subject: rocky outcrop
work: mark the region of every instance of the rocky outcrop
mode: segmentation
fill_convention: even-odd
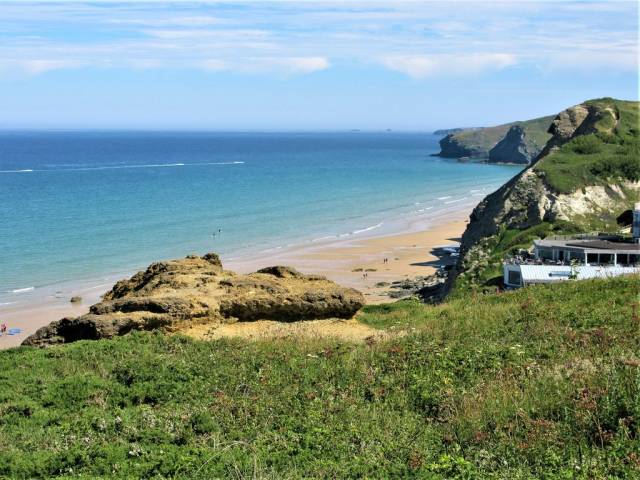
[[[552,223],[560,220],[576,222],[580,217],[605,212],[610,214],[621,210],[621,206],[629,204],[640,192],[640,182],[620,180],[609,185],[587,185],[571,193],[558,193],[545,182],[544,172],[537,170],[534,165],[577,136],[604,130],[597,128],[604,116],[611,116],[606,124],[616,125],[619,119],[615,110],[591,104],[582,104],[567,109],[557,115],[550,125],[549,132],[552,136],[542,150],[529,166],[499,189],[482,200],[472,212],[469,223],[462,237],[459,260],[448,279],[445,290],[450,291],[457,277],[474,269],[473,263],[481,264],[489,258],[491,241],[502,229],[509,228],[522,230],[536,225],[544,221]]]
[[[520,130],[524,135],[524,145],[528,159],[527,163],[539,153],[550,138],[548,130],[554,116],[548,116],[530,120],[514,122],[490,127],[481,127],[460,129],[456,131],[447,131],[447,135],[439,141],[441,150],[437,156],[449,158],[467,158],[479,160],[492,161],[489,153],[501,143],[508,140],[498,151],[502,150],[505,146],[519,143],[516,135]],[[512,134],[511,138],[507,139],[508,134]],[[499,158],[498,162],[506,162]],[[520,129],[513,130],[514,126]],[[510,163],[516,163],[513,159]],[[510,150],[504,153],[510,153]]]
[[[458,158],[458,159],[467,157],[474,158],[483,158],[487,156],[487,151],[483,148],[467,142],[464,137],[458,136],[457,134],[462,132],[457,132],[448,134],[438,142],[439,143],[441,150],[438,156],[446,158]]]
[[[123,335],[133,330],[153,330],[178,331],[198,323],[222,323],[259,320],[275,320],[287,322],[329,318],[350,318],[364,305],[364,297],[356,290],[342,287],[320,276],[303,274],[289,267],[279,266],[266,268],[245,276],[224,270],[217,254],[208,254],[202,257],[189,255],[186,259],[157,262],[128,279],[117,282],[111,290],[104,295],[102,301],[92,306],[88,314],[75,318],[64,318],[40,329],[24,341],[23,345],[44,346],[86,339],[100,339]]]
[[[529,164],[534,157],[539,153],[539,150],[532,150],[526,139],[526,133],[522,126],[518,125],[514,125],[509,130],[503,139],[489,151],[489,162],[494,163]]]
[[[574,136],[587,134],[595,132],[595,125],[600,115],[597,109],[581,104],[569,108],[559,113],[554,119],[549,127],[549,132],[552,136],[537,157],[537,159],[545,157],[565,143],[571,140]]]
[[[432,135],[444,136],[455,133],[461,132],[465,128],[452,128],[448,129],[443,129],[435,130]]]

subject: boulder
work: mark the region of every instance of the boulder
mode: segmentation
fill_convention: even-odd
[[[364,296],[356,290],[342,287],[320,276],[303,274],[292,268],[284,266],[268,267],[251,274],[243,275],[224,270],[218,256],[211,253],[201,257],[192,254],[183,259],[153,263],[144,271],[138,272],[129,279],[117,282],[103,297],[102,301],[90,307],[89,313],[75,318],[63,318],[40,329],[24,341],[22,345],[45,346],[87,339],[93,340],[123,335],[133,330],[150,330],[179,331],[190,327],[195,323],[225,323],[239,321],[270,320],[289,322],[330,318],[351,318],[364,304]]]

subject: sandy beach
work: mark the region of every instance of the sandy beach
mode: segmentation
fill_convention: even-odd
[[[464,230],[469,212],[461,209],[450,213],[446,217],[432,220],[429,224],[422,225],[420,230],[413,229],[407,232],[362,238],[349,238],[287,248],[276,252],[257,254],[235,259],[222,259],[226,268],[244,273],[251,272],[263,267],[274,265],[290,265],[303,272],[323,275],[341,284],[361,290],[370,304],[395,301],[387,295],[390,282],[433,274],[441,260],[432,252],[436,247],[455,244]],[[72,293],[82,297],[82,303],[72,305],[67,297],[51,298],[29,306],[5,307],[0,313],[0,322],[7,324],[8,328],[20,328],[20,334],[0,336],[0,349],[18,346],[26,337],[42,326],[66,316],[77,316],[86,313],[91,305],[99,301],[101,295],[110,288],[106,286],[101,288],[89,287]]]
[[[225,267],[244,273],[275,264],[290,265],[305,273],[313,273],[323,275],[340,284],[358,289],[363,292],[369,304],[393,301],[387,294],[390,283],[395,281],[433,274],[442,262],[435,254],[434,249],[441,246],[457,244],[466,224],[467,213],[457,212],[454,216],[443,223],[436,223],[433,227],[420,231],[360,239],[340,240],[327,244],[314,247],[305,246],[288,250],[265,257],[236,261],[225,262]]]

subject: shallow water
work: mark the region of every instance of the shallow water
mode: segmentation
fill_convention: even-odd
[[[427,219],[463,203],[476,202],[518,172],[515,167],[461,163],[429,156],[438,151],[438,137],[428,134],[404,133],[259,133],[115,132],[0,132],[0,306],[26,302],[41,294],[53,295],[69,282],[84,281],[97,288],[111,281],[114,275],[140,268],[155,260],[215,250],[228,258],[258,252],[268,252],[288,245],[356,235],[378,234],[398,227],[398,219],[418,215]]]

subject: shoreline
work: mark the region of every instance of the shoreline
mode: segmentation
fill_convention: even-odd
[[[468,217],[474,206],[465,203],[457,205],[436,215],[425,218],[418,216],[399,220],[397,225],[388,226],[384,229],[361,232],[361,236],[329,237],[324,241],[309,242],[248,254],[238,257],[222,257],[224,268],[242,273],[248,273],[267,266],[278,265],[289,265],[303,272],[323,275],[339,284],[358,289],[364,294],[368,304],[396,301],[387,295],[390,285],[380,285],[435,273],[440,262],[433,252],[433,248],[456,243],[465,228]],[[110,276],[109,283],[102,283],[98,286],[83,284],[65,294],[40,298],[27,305],[7,306],[0,311],[0,323],[6,323],[8,327],[23,329],[19,334],[0,337],[0,349],[15,347],[39,328],[67,316],[77,316],[87,313],[90,306],[98,302],[100,298],[119,279],[131,277],[136,271]],[[69,297],[77,295],[83,297],[80,304],[70,304]],[[368,269],[367,276],[362,275]]]
[[[387,295],[393,282],[434,274],[439,266],[448,263],[433,252],[437,248],[449,245],[457,245],[466,226],[469,212],[465,211],[457,212],[448,219],[434,223],[423,230],[402,232],[389,235],[373,236],[367,238],[338,240],[330,244],[292,248],[272,255],[267,258],[263,256],[244,259],[223,261],[224,267],[245,274],[271,265],[290,265],[304,273],[323,275],[341,285],[351,287],[361,291],[367,300],[367,305],[396,301]]]

